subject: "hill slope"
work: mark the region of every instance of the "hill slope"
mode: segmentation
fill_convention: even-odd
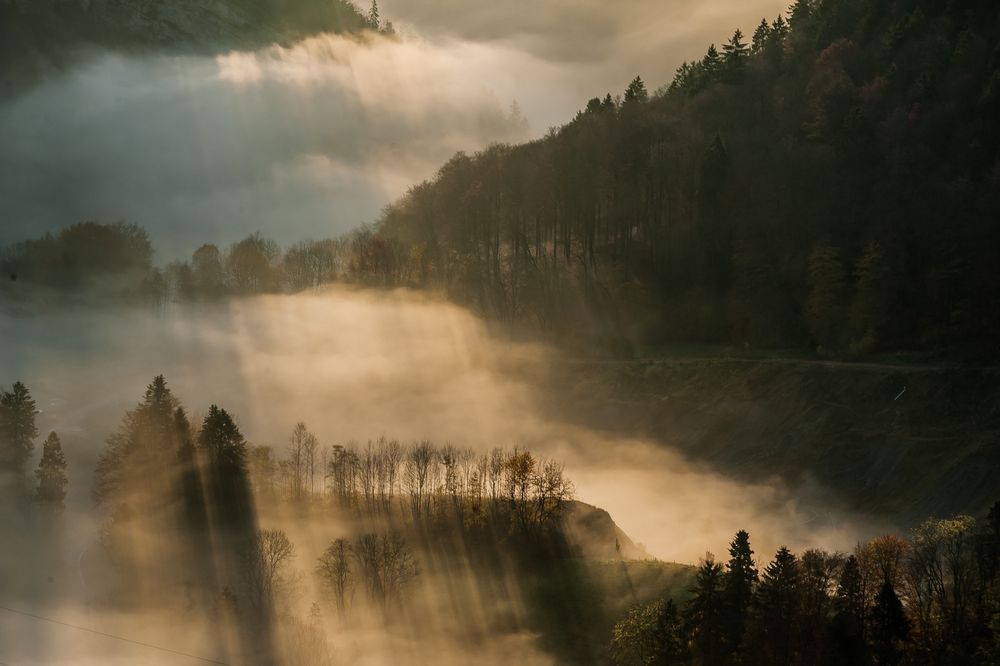
[[[913,525],[930,515],[983,514],[998,498],[1000,483],[1000,369],[897,363],[840,363],[781,358],[733,358],[704,356],[563,364],[554,381],[561,398],[556,406],[567,418],[609,429],[629,428],[666,443],[728,474],[752,481],[777,476],[794,487],[813,481],[834,494],[831,506],[843,505],[852,510],[884,518],[902,526]]]
[[[934,0],[798,0],[789,17],[761,22],[750,39],[737,31],[726,44],[681,67],[674,83],[652,96],[638,77],[621,98],[594,98],[572,122],[534,143],[454,157],[432,181],[415,187],[383,215],[376,238],[359,241],[353,271],[370,283],[433,286],[509,325],[539,328],[563,338],[622,338],[641,343],[677,340],[800,349],[857,355],[879,350],[948,348],[974,354],[996,354],[1000,318],[1000,274],[994,264],[1000,209],[1000,62],[1000,7],[989,1],[950,3]]]

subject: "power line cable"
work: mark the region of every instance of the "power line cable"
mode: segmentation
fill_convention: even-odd
[[[0,606],[0,610],[70,628],[87,632],[104,637],[169,653],[208,663],[226,666],[234,666],[229,663],[176,650],[169,648],[124,637],[57,620],[50,618],[3,606]],[[1,662],[0,666],[8,666]]]

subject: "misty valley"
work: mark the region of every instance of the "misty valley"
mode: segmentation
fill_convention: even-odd
[[[347,0],[0,0],[0,502],[0,666],[171,664],[283,665],[952,666],[1000,664],[1000,184],[1000,8],[990,0],[749,0],[493,3],[482,0],[385,0],[362,7]]]

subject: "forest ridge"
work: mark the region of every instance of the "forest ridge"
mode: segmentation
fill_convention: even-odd
[[[997,115],[1000,111],[998,8],[991,2],[945,3],[932,0],[800,0],[783,16],[760,22],[748,37],[738,29],[722,47],[710,46],[703,58],[682,64],[672,82],[651,95],[638,76],[621,96],[593,98],[572,122],[525,146],[496,145],[474,155],[458,154],[431,180],[414,187],[370,227],[336,240],[302,244],[285,251],[257,235],[223,250],[208,244],[190,260],[150,272],[151,248],[139,247],[131,259],[153,300],[299,289],[337,278],[370,285],[433,288],[501,323],[616,346],[681,341],[809,349],[825,354],[862,354],[872,351],[959,348],[991,351],[1000,322],[1000,282],[994,269],[1000,194]],[[46,265],[61,252],[76,256],[85,250],[48,238],[6,249],[2,262],[5,272],[51,282],[61,279],[41,274],[75,269]],[[109,248],[93,247],[95,260]]]

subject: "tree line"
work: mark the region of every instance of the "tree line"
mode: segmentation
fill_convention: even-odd
[[[951,665],[997,663],[1000,655],[1000,501],[981,524],[969,516],[928,520],[913,530],[908,539],[887,535],[859,545],[849,554],[812,549],[798,556],[783,546],[760,572],[746,531],[739,531],[729,546],[730,559],[722,564],[709,553],[700,563],[689,599],[681,605],[670,599],[660,599],[633,609],[614,627],[611,649],[614,662],[624,665],[683,664],[714,665],[737,664],[800,664],[804,665],[917,664]]]
[[[394,286],[398,279],[373,281],[370,275],[383,273],[397,251],[366,226],[339,237],[301,241],[286,248],[256,232],[223,248],[213,243],[201,244],[188,259],[175,260],[158,267],[153,261],[155,250],[146,230],[137,224],[121,222],[111,224],[89,221],[70,225],[62,230],[0,248],[0,274],[6,277],[0,283],[0,296],[17,301],[40,295],[71,296],[103,302],[142,303],[162,307],[172,302],[209,301],[238,296],[300,292],[338,281],[378,286]]]
[[[383,436],[362,446],[353,442],[323,446],[302,422],[295,425],[280,459],[270,446],[248,444],[231,414],[212,404],[200,424],[194,424],[161,375],[147,386],[139,405],[127,411],[117,428],[107,439],[95,467],[91,498],[105,517],[98,540],[123,579],[114,602],[132,604],[152,594],[168,602],[183,591],[199,590],[208,605],[216,594],[224,594],[233,608],[241,602],[260,620],[269,612],[283,581],[282,565],[295,550],[282,531],[258,530],[257,504],[282,502],[347,511],[370,522],[402,520],[429,528],[489,531],[496,527],[533,533],[540,529],[557,529],[574,490],[557,461],[539,459],[528,450],[495,448],[483,454],[450,445],[439,447],[426,440],[406,445]],[[346,587],[363,580],[371,600],[388,612],[417,571],[414,558],[400,533],[391,530],[339,541],[337,566],[326,559],[320,571],[328,583],[331,567],[339,570],[337,606],[343,610],[350,602]],[[15,492],[26,493],[27,467],[33,456],[38,410],[26,386],[18,381],[10,391],[0,391],[0,460]],[[55,513],[62,509],[67,487],[66,463],[58,436],[54,432],[46,439],[36,473],[35,499]]]
[[[287,456],[278,459],[272,447],[265,445],[251,447],[248,458],[250,478],[258,495],[269,500],[280,499],[295,501],[331,501],[341,508],[354,509],[370,514],[402,513],[416,520],[457,516],[463,523],[477,523],[502,517],[524,527],[556,523],[573,497],[574,487],[557,461],[538,458],[527,449],[496,447],[484,453],[452,445],[438,446],[427,440],[406,444],[383,436],[362,445],[355,442],[325,446],[300,422],[294,428],[287,445]]]
[[[14,298],[30,289],[139,301],[160,305],[170,301],[215,299],[228,296],[303,290],[338,278],[338,264],[343,257],[342,242],[331,240],[301,242],[283,251],[275,242],[255,233],[223,249],[213,244],[204,244],[194,251],[189,260],[171,262],[161,268],[153,264],[154,249],[146,231],[133,223],[104,224],[96,222],[84,222],[69,226],[57,233],[9,245],[0,251],[0,269],[9,279],[5,281],[4,295]]]

